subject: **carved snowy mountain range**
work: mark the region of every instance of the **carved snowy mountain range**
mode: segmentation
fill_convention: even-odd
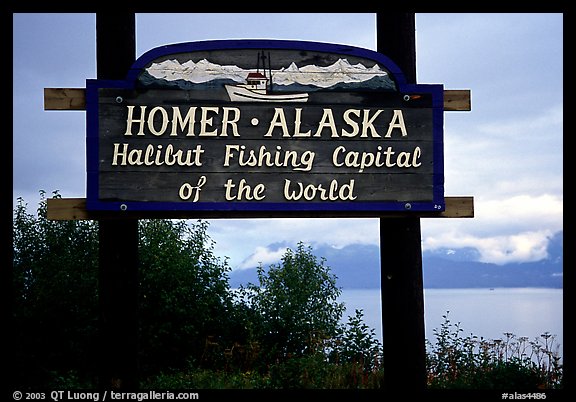
[[[384,77],[389,74],[377,64],[369,68],[359,63],[352,65],[345,59],[339,59],[330,66],[322,67],[311,65],[299,67],[293,62],[287,67],[272,71],[272,82],[276,85],[289,85],[294,84],[311,85],[321,88],[326,88],[343,83],[361,83],[377,77]],[[153,64],[145,70],[154,78],[169,81],[182,80],[197,84],[222,79],[228,79],[240,83],[245,82],[247,75],[255,69],[243,69],[234,65],[217,65],[205,59],[195,62],[191,60],[181,63],[177,60],[173,59]]]

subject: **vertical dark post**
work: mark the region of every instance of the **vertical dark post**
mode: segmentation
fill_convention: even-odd
[[[380,218],[381,286],[384,366],[384,384],[387,389],[402,387],[409,391],[423,391],[426,387],[426,364],[424,310],[420,217],[407,217],[405,218]],[[404,73],[408,83],[416,83],[415,42],[415,17],[413,13],[391,13],[377,13],[377,51],[389,57],[399,66]]]
[[[415,84],[417,82],[416,69],[415,21],[415,13],[406,13],[390,12],[388,13],[377,13],[376,27],[377,31],[377,51],[387,56],[400,67],[404,74],[407,82]]]
[[[100,219],[99,224],[99,238],[100,250],[99,255],[100,268],[99,288],[101,341],[99,382],[102,389],[130,390],[138,387],[137,368],[137,351],[138,267],[138,221],[134,219]],[[114,13],[96,13],[97,79],[124,79],[135,58],[135,13],[114,12]]]

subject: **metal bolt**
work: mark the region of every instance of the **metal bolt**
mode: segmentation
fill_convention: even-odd
[[[411,204],[410,203],[406,203],[405,205],[405,209],[408,210],[412,209],[411,208]]]
[[[121,103],[123,102],[123,98],[121,96],[117,96],[115,100],[116,100],[117,103]]]
[[[129,207],[125,204],[121,204],[120,206],[120,210],[122,211],[126,211],[128,208]]]
[[[410,96],[411,95],[404,95],[403,99],[405,100],[403,101],[409,101],[411,99]]]

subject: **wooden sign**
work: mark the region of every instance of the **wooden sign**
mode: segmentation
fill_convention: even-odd
[[[365,49],[341,45],[311,42],[266,40],[233,40],[184,43],[156,48],[139,57],[123,81],[88,80],[86,89],[88,178],[87,210],[150,211],[176,210],[229,211],[443,211],[445,207],[443,160],[443,85],[408,85],[398,67],[384,55]]]

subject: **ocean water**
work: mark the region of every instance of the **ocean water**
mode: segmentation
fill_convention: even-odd
[[[468,289],[424,289],[425,338],[433,342],[435,341],[434,329],[440,329],[446,314],[451,324],[457,324],[464,330],[460,333],[462,337],[474,335],[488,340],[495,339],[506,339],[505,333],[512,333],[516,337],[526,337],[531,341],[538,338],[543,345],[544,340],[540,335],[547,332],[554,337],[554,345],[562,357],[563,349],[563,290],[544,288],[506,288],[484,289],[466,288]],[[343,289],[340,301],[345,303],[346,310],[343,322],[347,322],[347,316],[354,315],[355,309],[363,309],[364,321],[370,328],[374,328],[377,338],[382,342],[381,307],[380,289]]]

